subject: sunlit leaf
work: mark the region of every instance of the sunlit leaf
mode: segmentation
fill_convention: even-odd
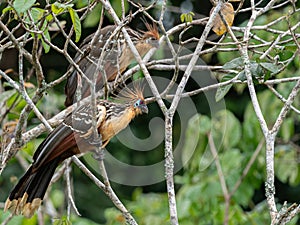
[[[81,23],[78,15],[76,11],[72,8],[68,8],[69,13],[74,27],[75,33],[75,42],[78,42],[81,36]]]
[[[182,23],[185,22],[185,14],[181,14],[180,17],[180,19]]]
[[[57,6],[57,2],[55,2],[55,3],[51,5],[51,9],[54,14],[58,14],[64,11],[65,9],[64,8],[60,8]]]
[[[13,4],[14,9],[20,14],[20,13],[24,13],[26,11],[31,7],[32,7],[35,2],[35,0],[15,0]]]
[[[35,22],[39,21],[44,15],[45,11],[44,9],[40,9],[40,8],[33,7],[30,11],[32,17],[34,21]]]
[[[196,15],[192,12],[187,12],[189,13],[184,13],[180,15],[180,18],[181,22],[186,22],[184,23],[191,22],[193,21],[193,16]]]
[[[9,11],[13,10],[13,7],[7,6],[9,7],[7,7],[2,10],[2,14],[4,14]]]
[[[46,16],[46,20],[49,22],[51,22],[53,20],[53,16],[50,14]]]
[[[72,8],[73,4],[65,4],[57,2],[56,2],[52,4],[51,5],[51,9],[54,14],[59,14],[70,8]]]
[[[193,20],[194,13],[193,12],[189,12],[186,17],[186,22],[192,22]]]

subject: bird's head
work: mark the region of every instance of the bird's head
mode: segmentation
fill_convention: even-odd
[[[138,99],[138,100],[134,102],[133,106],[136,113],[137,114],[148,113],[148,108],[144,100],[142,99]]]
[[[149,39],[154,41],[158,41],[160,39],[160,35],[158,31],[157,25],[156,24],[152,24],[145,22],[144,22],[147,29],[147,31],[141,31],[143,34],[143,39],[145,40]]]
[[[137,43],[136,47],[138,50],[141,56],[142,56],[147,53],[150,49],[154,47],[157,48],[159,47],[159,43],[160,35],[157,28],[156,24],[151,24],[144,21],[144,23],[147,29],[147,31],[145,31],[139,30],[142,35],[140,39],[140,42]]]
[[[145,99],[144,101],[143,90],[144,89],[143,87],[139,81],[135,81],[132,88],[126,87],[123,88],[120,92],[117,98],[122,102],[126,102],[127,104],[133,108],[134,112],[136,115],[146,113],[148,113],[148,109]]]

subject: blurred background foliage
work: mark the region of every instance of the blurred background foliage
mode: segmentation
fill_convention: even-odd
[[[253,111],[252,105],[245,84],[237,84],[232,86],[226,95],[226,110],[219,111],[215,117],[211,118],[209,107],[203,93],[192,98],[199,113],[191,117],[184,131],[180,126],[178,117],[174,123],[174,143],[179,132],[184,132],[185,140],[182,149],[182,158],[189,154],[192,143],[197,146],[193,156],[175,176],[179,219],[180,225],[210,224],[222,224],[224,220],[224,214],[226,206],[215,162],[209,154],[208,133],[212,134],[215,142],[219,144],[218,157],[229,191],[233,190],[236,184],[240,179],[247,164],[263,139],[262,133]],[[299,171],[300,131],[299,115],[291,112],[284,122],[277,139],[275,160],[276,178],[276,195],[279,205],[285,201],[289,203],[300,202],[300,175]],[[264,194],[265,168],[265,150],[262,146],[250,169],[232,196],[229,207],[229,224],[270,224],[269,215]],[[126,222],[119,211],[114,207],[110,201],[77,167],[73,166],[74,193],[76,204],[83,217],[73,216],[70,222],[63,216],[55,221],[46,220],[46,224],[97,224],[120,225]],[[140,224],[148,225],[159,224],[169,224],[168,206],[165,183],[161,182],[156,184],[142,187],[135,187],[112,183],[113,188],[117,194]],[[147,165],[163,160],[164,154],[163,143],[153,151],[145,152],[137,152],[125,147],[117,140],[113,140],[108,147],[111,154],[120,160],[133,165]],[[203,15],[207,16],[212,6],[209,1],[201,1],[201,8],[198,0],[170,0],[168,4],[165,20],[166,30],[179,23],[181,13],[191,11],[195,14],[194,18],[199,18]],[[63,84],[53,87],[37,105],[44,114],[46,118],[50,118],[62,110],[64,101]],[[283,105],[264,85],[257,84],[258,98],[269,125],[273,124],[275,119]],[[57,79],[68,67],[67,61],[51,49],[47,54],[43,54],[41,61],[48,81]],[[24,170],[17,160],[12,159],[0,178],[0,202],[4,202],[17,178],[21,176]],[[14,108],[7,115],[6,121],[16,121],[26,102],[13,90],[7,85],[4,92],[1,96],[0,101],[8,100],[6,106]],[[148,123],[151,117],[158,116],[163,118],[159,109],[155,104],[151,104],[149,116],[137,118],[131,125],[133,132],[145,137],[149,136]],[[50,195],[54,205],[62,215],[66,215],[66,206],[64,190],[65,182],[61,180],[51,187]],[[79,43],[89,34],[95,31],[99,21],[101,6],[100,4],[91,11],[82,24],[82,33]],[[223,65],[240,56],[236,53],[230,52],[221,52],[217,54],[206,55],[204,61],[210,65]],[[2,70],[9,69],[18,70],[17,59],[17,51],[9,50],[4,53],[0,66]],[[38,145],[46,137],[43,135],[38,138],[29,142],[19,152],[29,163],[32,155]],[[287,69],[281,72],[278,77],[300,76],[299,57],[296,57]],[[271,21],[288,12],[291,8],[287,6],[270,12],[260,17],[259,22]],[[33,225],[39,223],[36,215],[31,219],[25,219],[20,216],[13,218],[9,224],[20,224]],[[296,46],[286,46],[285,50],[278,50],[277,54],[283,59],[288,59],[296,50]],[[277,84],[277,88],[286,98],[293,85],[290,83]],[[28,120],[28,128],[34,127],[41,122],[32,113]],[[236,16],[234,25],[243,24],[247,18],[247,13]],[[89,0],[75,0],[73,8],[78,9],[87,5]],[[198,26],[188,31],[189,36],[200,37],[201,31]],[[110,0],[114,8],[121,16],[121,7],[120,0]],[[129,25],[143,30],[143,25],[139,19],[134,19]],[[261,30],[255,34],[265,39],[274,39],[274,37],[267,37],[268,33]],[[61,19],[67,21],[66,26],[70,27],[72,23],[68,15],[62,15]],[[62,35],[57,35],[50,40],[59,45]],[[157,76],[169,77],[173,74],[162,74],[158,71],[150,71]],[[4,221],[9,215],[0,210],[0,221]],[[285,22],[277,24],[283,30],[287,30],[289,25]],[[159,7],[149,12],[158,19]],[[105,25],[113,23],[107,14],[104,20]],[[193,89],[194,84],[190,81],[186,89]],[[299,14],[293,17],[292,22],[299,21]],[[131,10],[130,6],[127,2],[125,6],[127,13]],[[255,53],[250,59],[258,63]],[[296,217],[290,224],[299,224]],[[35,85],[35,78],[27,80]],[[220,128],[226,128],[224,136]],[[179,38],[174,36],[170,39],[175,41]],[[2,11],[5,6],[3,2],[0,6]],[[40,1],[40,8],[46,4]],[[17,79],[16,75],[12,72],[11,76]],[[195,134],[199,137],[195,144]],[[212,32],[211,38],[216,38]],[[221,79],[218,74],[212,74]],[[28,91],[31,96],[34,91]],[[74,56],[75,51],[70,49]],[[1,82],[5,85],[3,78]]]

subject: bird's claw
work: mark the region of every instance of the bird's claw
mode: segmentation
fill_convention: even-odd
[[[99,148],[101,148],[102,144],[102,140],[101,136],[96,137],[90,138],[89,142],[90,144]]]
[[[104,154],[105,156],[104,151],[103,149],[99,150],[95,150],[93,154],[93,158],[98,161],[100,161],[104,160]]]

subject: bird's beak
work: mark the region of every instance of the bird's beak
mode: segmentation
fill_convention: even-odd
[[[142,105],[141,108],[142,113],[148,114],[148,109],[147,105]]]

